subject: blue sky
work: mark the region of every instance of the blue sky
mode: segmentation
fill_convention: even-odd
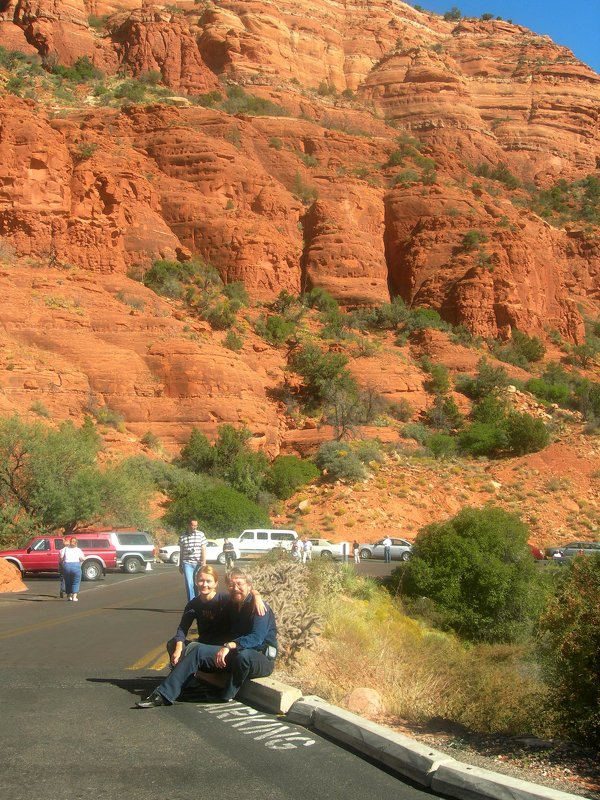
[[[569,47],[578,58],[590,66],[596,71],[600,73],[600,0],[417,0],[417,4],[428,10],[438,13],[443,13],[455,6],[462,12],[463,16],[479,16],[483,13],[491,13],[502,18],[527,27],[539,34],[548,34],[556,43]],[[412,5],[416,5],[411,0],[407,0]]]

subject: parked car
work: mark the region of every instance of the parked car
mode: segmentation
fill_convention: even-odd
[[[325,539],[318,538],[316,539],[310,539],[313,546],[312,551],[313,556],[319,556],[324,559],[341,559],[343,556],[343,545],[340,543],[334,544]],[[350,553],[350,548],[348,544],[347,545],[346,555]]]
[[[577,555],[591,555],[600,554],[600,543],[594,542],[584,541],[582,542],[573,542],[568,544],[561,548],[563,558],[571,558]]]
[[[237,539],[232,539],[233,543],[239,550],[242,557],[249,554],[254,554],[261,555],[277,547],[282,547],[288,551],[291,547],[292,542],[298,538],[297,532],[292,530],[266,529],[247,529],[241,533]]]
[[[577,554],[592,555],[596,553],[600,553],[600,543],[595,542],[577,541],[568,543],[564,545],[545,548],[545,553],[546,557],[551,558],[558,556],[565,558],[570,558]]]
[[[406,540],[397,538],[391,538],[391,559],[396,560],[409,561],[413,547],[411,543]],[[373,544],[361,544],[359,549],[360,559],[366,559],[372,558],[377,559],[384,559],[384,547],[382,539]]]
[[[64,545],[62,536],[35,536],[22,548],[0,551],[0,556],[16,566],[24,576],[27,573],[59,573],[59,554]],[[76,535],[78,543],[86,558],[82,563],[82,578],[89,581],[96,580],[105,574],[107,569],[113,569],[117,567],[117,551],[109,532],[93,534],[81,533]]]
[[[180,549],[179,545],[166,545],[159,548],[158,555],[159,559],[165,563],[171,563],[175,565],[179,565],[180,561]]]
[[[226,564],[226,558],[223,549],[223,539],[217,540],[207,540],[206,553],[207,563],[218,563],[222,565]],[[160,559],[164,562],[179,565],[180,561],[180,549],[179,545],[167,545],[160,548],[158,554]],[[234,545],[234,556],[237,561],[240,557],[240,552],[235,541],[231,541]]]
[[[108,534],[117,552],[117,568],[127,573],[135,573],[145,569],[147,564],[155,562],[156,556],[156,548],[151,536],[148,532],[131,529],[98,529],[83,529],[77,536],[93,537],[102,534]]]

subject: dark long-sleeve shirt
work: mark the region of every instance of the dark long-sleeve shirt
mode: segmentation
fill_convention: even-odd
[[[277,649],[277,635],[275,617],[270,607],[266,606],[266,613],[262,616],[258,615],[254,609],[254,597],[249,593],[239,609],[237,605],[232,603],[230,610],[230,633],[228,641],[235,641],[238,649],[252,649],[264,652],[269,645]]]
[[[231,602],[228,593],[217,593],[211,600],[205,601],[197,597],[188,602],[183,612],[175,637],[175,641],[185,641],[188,632],[193,622],[197,622],[199,636],[198,641],[207,644],[219,645],[225,642],[230,632],[230,610]]]

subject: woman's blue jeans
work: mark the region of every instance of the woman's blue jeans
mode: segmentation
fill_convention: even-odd
[[[65,592],[68,594],[75,594],[79,592],[82,572],[80,563],[63,563],[63,572],[65,583]]]

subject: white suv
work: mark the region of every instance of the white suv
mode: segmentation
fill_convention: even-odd
[[[298,539],[298,535],[296,531],[290,530],[266,529],[247,529],[238,537],[236,543],[241,556],[252,554],[257,554],[259,555],[279,547],[290,550],[293,541]]]

